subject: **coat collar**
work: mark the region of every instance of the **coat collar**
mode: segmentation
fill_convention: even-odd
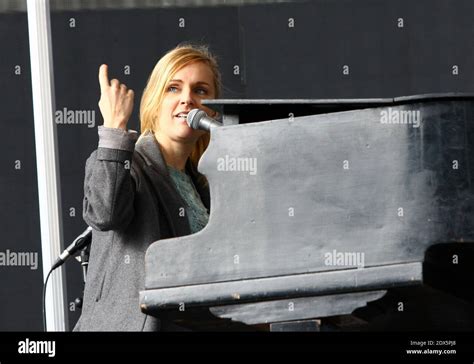
[[[147,165],[153,169],[166,179],[168,183],[174,185],[169,174],[168,169],[161,152],[159,143],[152,132],[148,132],[142,135],[141,135],[136,144],[135,150],[143,157]],[[202,182],[204,176],[198,172],[189,159],[187,160],[186,167],[186,172],[190,175],[197,190],[200,195],[204,205],[209,211],[210,207],[210,194],[208,185]]]
[[[169,179],[169,173],[165,162],[163,157],[161,153],[160,146],[153,133],[149,132],[140,136],[136,144],[135,149],[138,153],[139,152],[144,159],[147,165],[151,167],[157,171],[161,175],[165,176]]]

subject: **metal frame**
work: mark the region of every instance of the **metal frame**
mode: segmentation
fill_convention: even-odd
[[[54,96],[54,80],[51,35],[49,0],[27,0],[28,23],[34,120],[37,169],[41,238],[43,273],[43,279],[45,279],[53,263],[61,252],[62,241],[62,224],[60,212],[60,190],[56,127],[54,120],[55,101]],[[64,295],[64,274],[62,270],[57,270],[51,276],[51,280],[46,293],[46,319],[47,331],[66,331],[66,315]]]

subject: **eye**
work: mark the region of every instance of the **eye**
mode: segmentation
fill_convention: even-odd
[[[206,95],[207,93],[207,89],[203,88],[198,88],[197,87],[196,92],[201,95]]]
[[[167,92],[173,92],[173,93],[177,91],[179,89],[175,86],[170,86],[167,88]]]

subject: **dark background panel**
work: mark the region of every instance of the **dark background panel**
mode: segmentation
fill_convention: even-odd
[[[223,98],[343,98],[390,97],[433,92],[474,92],[474,71],[471,66],[474,60],[474,2],[470,0],[420,0],[416,1],[364,0],[317,1],[231,6],[150,7],[143,9],[53,10],[51,16],[56,103],[56,109],[94,112],[94,126],[89,128],[87,124],[58,124],[58,134],[64,243],[69,244],[86,226],[82,219],[83,178],[85,160],[97,146],[97,127],[102,121],[97,103],[100,96],[97,74],[100,63],[109,63],[110,78],[117,78],[135,90],[135,108],[129,124],[130,128],[139,130],[139,107],[141,95],[154,65],[165,52],[183,41],[207,43],[218,58],[223,76]],[[28,41],[26,12],[0,13],[0,99],[3,105],[1,122],[4,140],[1,144],[0,202],[3,233],[0,243],[0,250],[35,251],[41,256]],[[0,267],[2,285],[0,292],[0,330],[41,330],[41,267],[34,272],[26,268]],[[66,265],[67,305],[69,309],[68,323],[71,329],[81,313],[72,303],[83,294],[82,272],[79,262],[71,260]],[[15,64],[22,65],[22,76],[13,75]],[[14,170],[14,160],[22,160],[22,170]],[[459,65],[459,75],[452,75],[452,65]],[[350,75],[343,75],[343,65],[349,65]],[[403,18],[404,28],[397,27],[398,18]],[[178,27],[180,18],[185,20],[185,28]],[[290,17],[294,19],[294,28],[288,27]],[[130,66],[130,74],[124,74],[124,66]],[[74,29],[70,26],[72,17],[76,23]]]
[[[474,26],[472,20],[474,12],[474,1],[421,0],[417,1],[314,1],[310,3],[263,5],[242,7],[240,14],[240,20],[243,31],[243,43],[245,47],[246,98],[330,98],[391,97],[423,93],[457,91],[472,92],[474,81],[474,73],[470,65],[473,60],[473,43],[466,40],[473,38]],[[452,65],[459,65],[460,73],[456,77],[452,73]],[[350,75],[343,75],[342,68],[345,64],[349,66]],[[294,19],[294,28],[288,27],[290,17]],[[398,27],[398,18],[403,18],[403,28]]]
[[[284,4],[269,7],[264,5],[244,7],[241,13],[241,18],[246,56],[247,98],[300,98],[365,97],[372,95],[382,96],[384,82],[382,43],[385,24],[384,18],[385,10],[384,2],[367,0],[364,4],[344,1],[338,2],[317,1],[312,3]],[[343,65],[349,65],[349,75],[343,75]],[[290,27],[290,18],[294,19],[294,27]]]
[[[22,253],[34,254],[37,266],[33,266],[34,260],[30,260],[30,265],[10,265],[13,261],[5,262],[0,265],[0,330],[10,331],[33,330],[42,330],[41,303],[42,279],[41,249],[34,133],[27,20],[26,13],[16,13],[14,14],[0,14],[0,93],[1,107],[0,128],[2,136],[0,146],[0,219],[1,223],[0,252],[5,256]],[[17,66],[21,67],[20,74],[16,74]]]
[[[387,52],[393,62],[400,62],[399,74],[393,76],[399,78],[400,88],[399,94],[404,95],[437,92],[469,92],[473,90],[474,80],[474,71],[471,66],[474,60],[474,44],[469,40],[474,38],[474,24],[472,20],[474,16],[474,1],[462,1],[422,0],[414,2],[404,0],[399,2],[391,2],[390,9],[394,17],[404,17],[406,34],[397,34],[403,42],[398,42],[394,39],[390,39],[388,43],[390,47]],[[455,76],[452,72],[452,65],[459,65],[459,75]]]

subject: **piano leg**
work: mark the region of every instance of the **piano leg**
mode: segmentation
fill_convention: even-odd
[[[270,324],[270,331],[275,332],[313,332],[320,331],[321,324],[321,320],[315,319],[310,320],[292,321],[286,322],[282,322],[274,323]]]

